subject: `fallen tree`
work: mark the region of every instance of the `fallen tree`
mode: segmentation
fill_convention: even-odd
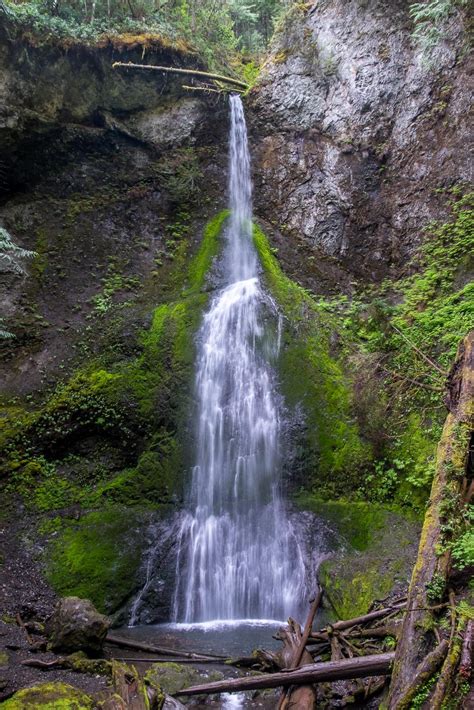
[[[437,453],[436,466],[428,508],[425,517],[416,561],[411,578],[405,615],[396,654],[388,701],[388,710],[398,710],[406,705],[406,699],[413,695],[413,690],[416,685],[420,665],[433,649],[436,642],[435,625],[431,605],[434,591],[441,600],[446,595],[452,566],[451,553],[454,531],[472,494],[474,474],[472,463],[471,449],[474,438],[474,331],[471,331],[459,346],[455,362],[448,377],[446,402],[448,411]],[[456,633],[451,633],[447,655],[449,665],[445,665],[433,693],[435,704],[429,707],[441,707],[443,700],[449,697],[455,682],[455,674],[461,650]],[[456,619],[456,596],[451,590],[451,628],[455,628],[459,621],[464,625],[465,621]],[[456,655],[454,664],[452,652]]]
[[[185,76],[190,76],[201,80],[205,79],[226,84],[237,87],[241,90],[245,91],[250,87],[245,82],[228,76],[192,69],[186,69],[175,67],[169,67],[154,65],[140,64],[129,62],[113,62],[112,68],[148,70]]]
[[[106,642],[121,647],[154,654],[161,656],[167,656],[173,658],[186,659],[198,662],[224,662],[228,657],[215,655],[180,651],[156,646],[143,642],[139,642],[109,633],[106,637]]]
[[[375,676],[390,675],[395,655],[394,651],[386,653],[323,663],[309,664],[296,669],[250,677],[231,679],[195,686],[181,690],[175,695],[194,695],[253,690],[309,684]]]

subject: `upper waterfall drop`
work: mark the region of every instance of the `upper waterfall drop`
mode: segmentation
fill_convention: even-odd
[[[250,164],[244,112],[240,96],[231,96],[229,201],[231,210],[223,258],[225,285],[213,298],[200,328],[195,386],[197,409],[195,465],[192,474],[192,484],[180,530],[175,599],[175,620],[189,623],[216,620],[254,619],[283,619],[296,612],[305,590],[305,572],[303,555],[281,499],[281,437],[282,403],[277,391],[274,372],[265,355],[264,311],[269,301],[260,284],[257,255],[253,245]]]

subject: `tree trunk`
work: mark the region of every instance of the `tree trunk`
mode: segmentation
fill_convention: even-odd
[[[269,674],[263,674],[258,676],[224,680],[192,687],[181,690],[176,695],[194,695],[230,692],[238,692],[246,690],[255,690],[296,685],[301,685],[374,676],[390,675],[395,653],[390,652],[379,654],[332,662],[305,665],[298,669]]]
[[[439,556],[439,549],[446,541],[443,537],[442,526],[450,518],[460,514],[460,493],[462,485],[472,474],[468,469],[469,449],[474,431],[474,331],[470,331],[459,347],[455,362],[448,378],[446,403],[449,411],[437,451],[436,468],[428,507],[421,535],[417,559],[413,570],[401,635],[397,647],[388,703],[389,710],[399,709],[401,700],[413,683],[418,666],[434,646],[434,636],[430,630],[431,624],[430,600],[428,596],[429,585],[434,579],[446,580],[450,564],[449,551]]]

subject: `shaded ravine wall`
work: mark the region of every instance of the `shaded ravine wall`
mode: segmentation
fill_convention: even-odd
[[[4,349],[5,401],[1,423],[9,447],[1,478],[12,512],[11,537],[30,535],[35,555],[46,546],[49,575],[57,590],[89,596],[103,609],[113,613],[127,605],[140,584],[140,557],[156,522],[179,504],[185,459],[181,436],[189,436],[184,417],[193,358],[192,335],[213,284],[212,262],[223,217],[226,153],[226,102],[190,99],[173,80],[114,74],[108,67],[115,57],[141,60],[143,47],[65,48],[4,40],[2,51],[3,122],[0,138],[5,164],[0,218],[18,242],[39,252],[25,281],[11,277],[1,306],[17,339]],[[374,354],[361,347],[356,333],[368,319],[337,312],[318,295],[356,292],[357,282],[397,276],[423,236],[422,227],[433,217],[451,220],[446,197],[432,191],[465,179],[463,85],[465,70],[459,24],[453,50],[441,48],[442,63],[425,70],[411,45],[405,3],[396,5],[389,17],[378,2],[364,3],[343,27],[338,13],[354,12],[348,5],[330,1],[311,14],[293,13],[258,84],[247,99],[247,115],[252,126],[257,215],[271,244],[260,233],[260,252],[269,287],[285,312],[287,324],[280,376],[293,414],[295,451],[288,491],[305,488],[298,505],[318,511],[350,542],[351,565],[383,538],[387,525],[398,527],[388,570],[379,549],[372,554],[371,586],[362,590],[343,579],[339,604],[346,613],[408,578],[417,525],[404,529],[400,512],[387,513],[383,506],[404,488],[397,501],[426,498],[427,479],[415,488],[400,471],[381,493],[377,480],[388,473],[401,451],[387,444],[384,426],[410,422],[402,454],[425,470],[437,431],[426,437],[417,412],[423,408],[435,422],[444,415],[438,404],[409,393],[413,411],[387,412],[384,392],[396,381],[375,367]],[[167,618],[169,577],[163,567],[153,591],[151,618]],[[159,45],[145,49],[150,61],[196,64],[196,57]],[[393,48],[352,79],[349,64],[360,65],[374,36]],[[450,275],[462,285],[472,267],[455,253]],[[323,65],[319,39],[341,59]],[[447,84],[454,86],[444,106],[435,110],[440,90]],[[410,86],[412,75],[418,83],[413,95],[399,99],[400,86]],[[430,151],[439,141],[448,153],[429,163]],[[373,530],[366,527],[368,511],[375,512]],[[351,41],[345,35],[347,26],[354,27]],[[379,156],[379,140],[388,144]],[[347,39],[347,57],[340,54]]]

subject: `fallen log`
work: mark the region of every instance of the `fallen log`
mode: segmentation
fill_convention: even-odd
[[[402,698],[406,696],[413,684],[417,668],[433,645],[432,618],[429,606],[429,590],[433,581],[446,585],[450,569],[449,537],[445,539],[445,530],[449,530],[454,516],[462,512],[461,485],[469,468],[470,444],[474,431],[474,411],[472,405],[474,398],[474,331],[471,331],[459,346],[455,362],[448,378],[446,401],[448,412],[437,451],[436,465],[430,498],[421,534],[417,558],[412,575],[402,630],[396,651],[396,661],[389,691],[387,710],[398,710]],[[452,505],[455,500],[460,501],[457,511]],[[439,556],[439,550],[443,546],[446,552]]]
[[[114,62],[111,68],[120,68],[137,69],[152,70],[179,75],[192,76],[202,79],[208,79],[229,84],[240,88],[246,91],[249,87],[247,83],[235,78],[213,73],[190,69],[186,69],[175,67],[168,67],[156,65],[148,65],[129,62]]]
[[[150,653],[155,653],[162,656],[168,656],[174,658],[184,658],[199,662],[212,661],[225,661],[228,657],[208,654],[200,654],[192,652],[175,651],[175,650],[159,647],[153,645],[132,640],[117,636],[109,633],[106,637],[106,642],[121,647],[133,649]]]
[[[294,685],[309,684],[375,676],[390,675],[395,654],[394,652],[386,653],[331,662],[312,664],[306,665],[294,670],[281,671],[276,673],[236,679],[230,679],[191,687],[179,691],[174,695],[188,695],[211,694],[227,692],[238,692],[248,690],[257,690]]]

